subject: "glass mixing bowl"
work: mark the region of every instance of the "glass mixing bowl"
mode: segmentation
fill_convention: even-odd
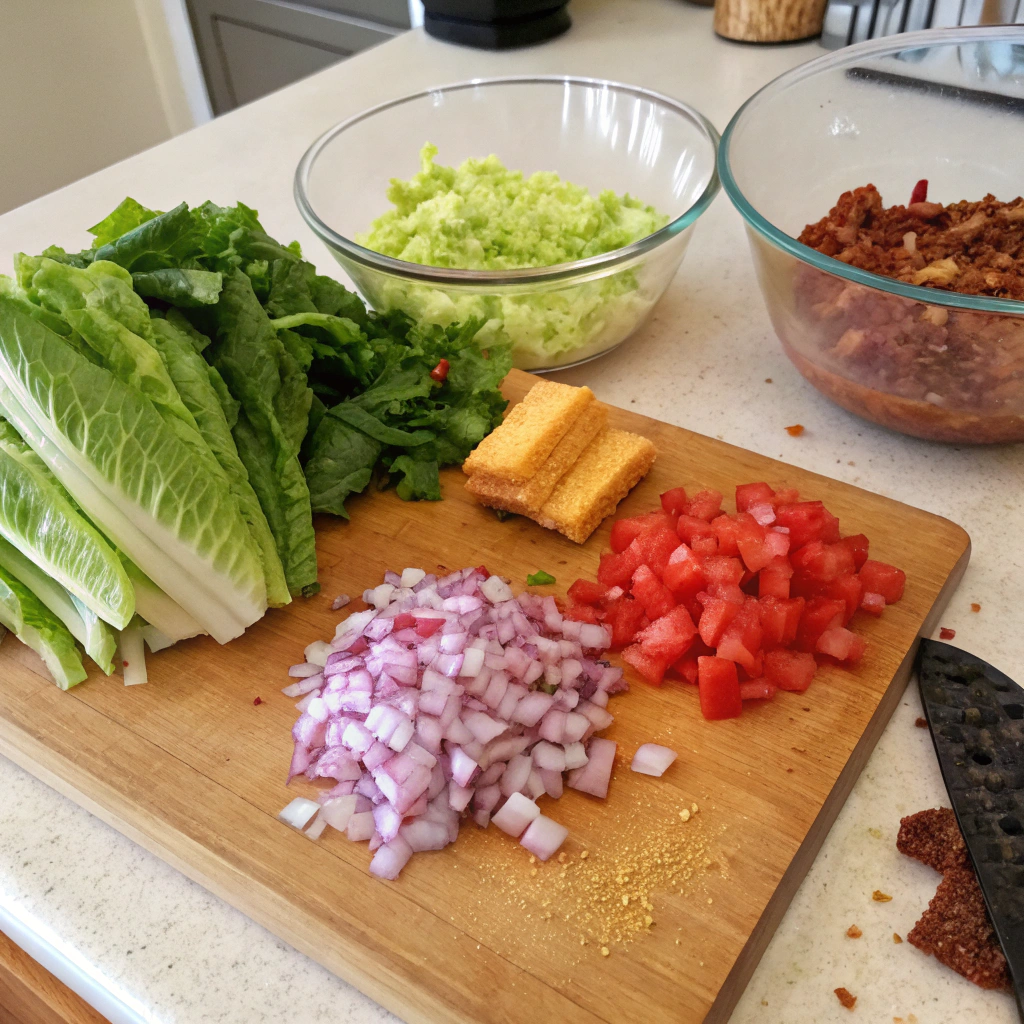
[[[693,225],[720,188],[716,169],[717,131],[699,112],[679,101],[636,87],[606,81],[565,77],[525,77],[471,81],[432,89],[377,106],[330,129],[306,152],[295,174],[295,198],[303,216],[375,309],[401,308],[415,318],[445,324],[475,316],[485,318],[482,341],[506,334],[514,343],[514,361],[521,369],[540,370],[574,365],[614,348],[641,325],[672,279],[684,255]],[[390,206],[385,193],[391,178],[408,179],[419,170],[419,150],[428,140],[439,148],[437,162],[455,167],[468,158],[495,154],[508,168],[526,173],[549,170],[595,194],[607,189],[634,196],[670,218],[665,227],[623,248],[574,262],[547,267],[501,271],[456,270],[404,262],[367,249],[353,240]]]
[[[814,60],[777,78],[745,103],[727,126],[720,148],[720,172],[728,195],[745,220],[760,284],[775,329],[789,357],[815,387],[847,409],[871,421],[922,438],[951,442],[986,443],[1024,440],[1024,302],[960,294],[897,281],[846,265],[795,241],[805,226],[826,216],[844,191],[873,182],[887,205],[906,204],[918,179],[929,179],[928,201],[982,200],[988,192],[1007,202],[1024,192],[1024,26],[923,31],[865,42]]]

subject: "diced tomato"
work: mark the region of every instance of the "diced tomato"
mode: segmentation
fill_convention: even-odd
[[[740,695],[742,700],[759,699],[772,699],[777,692],[778,688],[775,684],[762,677],[763,678],[754,679],[740,683]]]
[[[624,649],[621,654],[623,661],[632,666],[643,679],[653,685],[661,686],[668,663],[667,659],[653,657],[645,652],[639,645],[633,645]]]
[[[736,540],[739,553],[744,563],[749,570],[756,572],[768,565],[773,556],[766,543],[766,530],[747,513],[743,513],[737,516],[736,533]]]
[[[691,542],[691,547],[695,554],[704,555],[714,555],[718,553],[718,542],[716,537],[713,533],[706,535],[695,535]]]
[[[675,528],[675,518],[662,511],[656,511],[637,516],[618,520],[612,526],[610,542],[613,552],[618,553],[627,549],[632,541],[650,529],[658,527]]]
[[[717,656],[736,662],[749,671],[753,670],[763,641],[758,602],[754,599],[749,599],[738,611],[736,615],[723,632],[717,646]]]
[[[790,561],[799,576],[815,583],[827,584],[844,574],[851,574],[856,571],[852,553],[849,548],[840,543],[826,544],[821,541],[812,541],[791,553]]]
[[[666,512],[677,517],[684,513],[688,504],[688,499],[684,487],[677,487],[664,492],[660,497],[662,509]]]
[[[863,593],[863,585],[859,577],[850,572],[839,576],[829,584],[825,592],[827,596],[843,600],[846,604],[846,612],[844,616],[843,625],[847,624],[861,605]]]
[[[445,620],[440,618],[426,617],[416,618],[415,627],[417,635],[423,638],[430,637],[440,629],[444,624]]]
[[[737,717],[742,713],[742,699],[740,695],[739,681],[735,663],[719,657],[699,657],[698,662],[698,681],[702,715],[709,720],[716,720]]]
[[[771,502],[776,509],[783,505],[793,505],[799,503],[799,492],[795,489],[783,489],[776,492],[771,500]]]
[[[652,621],[667,613],[675,606],[675,601],[670,590],[661,581],[650,567],[646,565],[640,565],[634,573],[631,588],[632,594],[641,602],[647,615]]]
[[[609,604],[605,613],[605,623],[612,628],[612,648],[619,649],[632,643],[636,634],[642,627],[642,623],[645,616],[644,606],[641,602],[629,596],[624,596]]]
[[[877,617],[882,615],[886,605],[885,599],[879,594],[865,591],[863,595],[860,607],[864,611]]]
[[[803,692],[808,688],[815,674],[817,666],[813,654],[781,649],[766,652],[764,659],[764,677],[780,689],[795,692]]]
[[[737,541],[738,537],[737,524],[733,517],[724,514],[717,517],[710,523],[718,542],[719,553],[724,556],[737,556],[739,552]]]
[[[892,604],[900,600],[904,592],[906,577],[905,572],[889,564],[869,559],[864,562],[859,572],[860,578],[866,592],[881,594],[887,604]]]
[[[688,503],[684,514],[703,520],[708,523],[721,514],[722,494],[716,491],[708,489],[699,492],[692,497]]]
[[[574,604],[597,605],[605,598],[608,592],[607,588],[598,583],[582,579],[578,579],[568,588],[567,595]]]
[[[672,666],[673,670],[680,678],[689,683],[696,685],[698,682],[698,657],[689,652]]]
[[[865,640],[844,627],[832,627],[824,631],[817,640],[816,649],[821,653],[848,663],[857,663],[863,655],[867,645]]]
[[[688,544],[692,544],[693,539],[698,536],[714,536],[710,524],[703,520],[689,515],[681,515],[678,519],[676,525],[677,534],[681,540]]]
[[[725,586],[729,585],[738,586],[743,578],[744,570],[741,562],[738,558],[719,555],[704,558],[702,567],[704,574],[710,583]]]
[[[675,662],[688,650],[697,634],[697,629],[685,607],[677,606],[661,617],[653,621],[648,627],[638,634],[636,638],[645,653],[656,658],[665,658],[670,662]]]
[[[597,624],[601,621],[598,614],[598,610],[593,606],[585,604],[571,603],[566,609],[564,615],[568,619],[576,621]]]
[[[869,540],[863,533],[842,538],[839,543],[848,548],[854,560],[856,571],[858,571],[862,568],[868,557],[869,545]]]
[[[820,501],[809,501],[788,505],[780,505],[777,509],[777,518],[776,525],[788,528],[790,532],[791,551],[817,540],[830,543],[839,541],[838,520],[828,512]]]
[[[699,632],[703,642],[712,648],[716,648],[725,630],[739,612],[741,605],[733,602],[726,601],[720,598],[707,595],[703,603],[704,607],[698,623]]]
[[[605,552],[601,556],[597,575],[598,581],[607,587],[619,586],[625,588],[629,587],[633,574],[641,563],[640,549],[631,542],[630,546],[620,553]]]
[[[755,505],[765,503],[770,503],[776,492],[765,482],[757,482],[755,483],[737,485],[735,499],[736,507],[739,512],[745,512]]]
[[[790,598],[790,580],[795,572],[785,556],[777,556],[758,573],[758,595],[763,598],[769,596],[780,598]]]
[[[818,639],[826,629],[841,626],[846,609],[845,601],[818,596],[808,600],[801,617],[796,639],[798,649],[806,652],[814,650]]]
[[[793,643],[796,637],[805,603],[803,598],[783,599],[772,596],[764,596],[758,601],[763,634],[762,643],[765,649],[787,646]]]
[[[660,579],[663,575],[670,556],[681,544],[675,530],[663,527],[659,527],[645,532],[638,536],[634,542],[639,548],[643,563],[653,570]]]
[[[416,618],[409,612],[403,612],[394,617],[392,631],[396,631],[408,628],[413,628],[416,624]]]
[[[680,544],[670,556],[662,577],[663,581],[677,599],[691,599],[707,585],[707,578],[702,570],[701,560],[684,544]]]
[[[773,559],[782,556],[787,556],[791,545],[788,533],[784,533],[777,529],[773,528],[767,530],[765,534],[765,547]]]

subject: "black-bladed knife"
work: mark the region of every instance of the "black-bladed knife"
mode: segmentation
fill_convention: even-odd
[[[982,889],[991,920],[1006,957],[1023,1021],[1022,990],[1024,983],[1024,688],[978,657],[944,643],[926,639],[920,643],[917,671],[922,701],[946,787]]]

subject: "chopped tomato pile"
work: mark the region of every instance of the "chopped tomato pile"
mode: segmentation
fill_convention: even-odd
[[[667,675],[698,685],[702,714],[712,720],[739,716],[744,699],[771,699],[779,689],[801,692],[809,687],[820,659],[852,665],[862,658],[867,642],[847,627],[858,611],[877,616],[902,597],[906,578],[902,569],[868,558],[869,540],[863,534],[841,537],[838,519],[819,501],[801,501],[796,490],[775,490],[761,481],[736,487],[736,514],[722,512],[722,494],[708,489],[689,497],[681,486],[661,495],[661,510],[615,522],[611,532],[611,551],[602,554],[596,582],[579,579],[569,588],[567,618],[611,626],[612,645],[645,681],[659,686]]]

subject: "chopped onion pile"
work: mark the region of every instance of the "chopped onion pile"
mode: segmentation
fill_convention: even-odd
[[[617,744],[592,736],[614,721],[606,709],[609,696],[627,688],[622,671],[599,659],[612,640],[608,627],[563,619],[553,598],[524,593],[515,598],[506,581],[481,569],[465,568],[442,578],[411,567],[362,594],[368,610],[353,613],[339,625],[332,643],[317,641],[305,648],[306,661],[288,670],[294,681],[282,692],[299,700],[300,717],[293,728],[294,750],[289,777],[330,778],[336,785],[320,796],[320,814],[305,834],[319,836],[321,820],[376,851],[369,870],[380,877],[395,879],[414,852],[441,849],[455,840],[462,816],[485,828],[491,820],[542,860],[551,856],[564,841],[568,830],[542,814],[534,801],[542,795],[560,798],[564,784],[603,798],[607,792]]]

